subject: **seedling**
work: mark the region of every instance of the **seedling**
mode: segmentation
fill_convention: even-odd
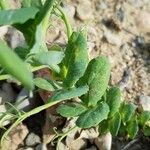
[[[150,119],[150,111],[145,111],[139,114],[136,110],[137,106],[132,103],[122,102],[121,92],[119,88],[114,86],[112,87],[108,85],[110,74],[110,65],[106,56],[99,56],[89,61],[87,45],[87,40],[83,31],[73,31],[66,15],[60,6],[60,2],[56,0],[46,0],[44,4],[42,0],[35,1],[29,0],[21,0],[22,8],[15,10],[7,10],[7,3],[3,1],[0,1],[0,5],[1,9],[0,14],[0,25],[11,25],[23,33],[26,41],[26,47],[19,47],[14,50],[7,46],[6,42],[1,40],[0,43],[0,63],[1,71],[0,80],[11,78],[15,78],[21,84],[33,92],[37,89],[42,89],[48,91],[53,92],[52,96],[48,99],[47,103],[28,112],[23,112],[16,109],[17,105],[15,105],[7,112],[1,115],[0,116],[0,127],[4,127],[3,122],[9,119],[13,124],[5,132],[1,139],[1,145],[11,130],[28,117],[35,114],[56,104],[64,101],[64,104],[59,106],[57,109],[57,113],[64,117],[69,118],[77,117],[76,126],[72,129],[98,127],[101,135],[107,132],[111,132],[112,135],[117,136],[117,134],[126,135],[131,139],[135,137],[140,128],[146,136],[150,136],[150,127],[149,123]],[[64,49],[57,45],[56,45],[49,50],[44,40],[47,29],[49,26],[49,19],[52,14],[58,16],[64,21],[67,30],[68,42],[65,49]],[[53,77],[52,79],[34,78],[33,73],[34,72],[43,68],[47,68],[50,70]],[[57,132],[56,138],[58,138],[58,144],[69,132],[73,131],[71,130],[63,134],[58,134]],[[78,97],[81,101],[73,101],[72,99]],[[17,110],[17,113],[13,110]]]

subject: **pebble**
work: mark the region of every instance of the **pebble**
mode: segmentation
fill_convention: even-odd
[[[33,133],[30,133],[27,137],[25,141],[25,144],[28,146],[34,146],[42,142],[41,141],[41,140],[39,136]]]
[[[29,98],[29,91],[27,89],[23,88],[18,95],[16,99],[15,104],[20,103],[16,106],[17,108],[17,109],[25,111],[28,111],[32,109],[35,103],[35,101],[33,99]]]
[[[64,6],[65,11],[67,15],[68,16],[70,21],[73,22],[74,21],[75,11],[75,7],[72,5],[67,4],[67,5]]]
[[[110,132],[106,133],[106,134],[99,137],[95,139],[95,143],[99,150],[111,150],[112,140],[112,136]]]
[[[8,41],[11,48],[14,49],[18,47],[25,47],[26,45],[25,39],[22,33],[17,30],[14,28],[10,27],[9,29],[8,27],[7,37],[7,41]]]
[[[68,136],[66,138],[66,144],[68,148],[72,150],[76,150],[85,149],[85,148],[87,145],[87,141],[83,139],[80,138],[75,140],[75,139]]]
[[[2,88],[0,90],[0,97],[2,98],[1,102],[4,103],[6,102],[13,103],[16,97],[16,94],[12,87],[9,83],[3,83]]]
[[[145,11],[140,11],[142,12],[138,12],[135,18],[135,22],[137,27],[139,31],[143,33],[147,33],[150,32],[150,13],[149,13]]]
[[[97,150],[96,146],[91,146],[90,148],[86,148],[85,150]]]
[[[0,39],[3,39],[5,34],[8,32],[8,26],[1,26],[0,29]]]
[[[94,17],[93,14],[92,5],[91,1],[87,0],[84,0],[80,1],[78,6],[77,7],[76,12],[77,18],[78,18],[83,21],[88,20],[94,19],[92,18]]]
[[[28,133],[29,132],[26,126],[22,124],[19,125],[11,131],[9,135],[5,141],[4,144],[5,149],[3,150],[16,150],[18,146],[18,145],[22,145],[24,140]],[[25,150],[25,148],[22,149]]]
[[[144,111],[150,111],[150,97],[146,95],[141,95],[139,98],[139,102],[141,106]]]
[[[47,146],[46,145],[41,143],[42,144],[37,145],[35,148],[35,150],[47,150]]]
[[[120,47],[122,43],[121,38],[120,36],[109,31],[106,31],[104,34],[104,36],[110,44],[116,45],[116,46]]]

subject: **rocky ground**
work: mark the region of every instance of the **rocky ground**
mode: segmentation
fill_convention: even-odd
[[[110,85],[119,85],[123,92],[123,96],[125,100],[141,104],[145,110],[150,110],[150,4],[149,0],[74,0],[64,0],[62,5],[66,12],[74,29],[83,28],[87,28],[88,42],[90,57],[93,58],[99,55],[107,55],[111,64],[111,78]],[[8,143],[15,146],[10,148],[10,150],[15,150],[18,146],[20,150],[26,149],[47,150],[45,144],[40,144],[48,141],[47,137],[52,138],[52,132],[48,133],[48,137],[45,132],[44,138],[41,138],[43,133],[42,128],[45,121],[44,120],[40,122],[38,120],[42,118],[44,112],[30,118],[24,122],[27,126],[22,125],[15,130],[11,138],[16,139],[16,143],[12,140],[14,144]],[[103,137],[98,137],[97,132],[93,129],[86,131],[81,131],[80,135],[76,141],[72,140],[74,135],[67,136],[65,146],[62,142],[60,146],[62,150],[72,150],[83,149],[90,150],[103,149],[110,150],[111,138],[109,134]],[[118,138],[113,139],[112,145],[112,149],[117,150],[147,150],[150,142],[149,139],[144,138],[139,135],[135,140],[130,142],[118,137]],[[52,16],[52,23],[48,31],[46,41],[49,46],[53,43],[66,44],[66,36],[64,24],[59,19]],[[19,37],[9,30],[7,35],[13,48],[16,44]],[[0,97],[7,97],[5,93],[6,89],[11,89],[10,85],[1,83]],[[60,118],[52,115],[50,117],[59,122],[64,123]],[[14,2],[14,7],[18,6],[18,4]],[[16,95],[13,94],[9,97],[16,96]],[[55,148],[50,146],[50,150]],[[32,125],[36,123],[36,127]],[[20,131],[22,131],[20,136]]]

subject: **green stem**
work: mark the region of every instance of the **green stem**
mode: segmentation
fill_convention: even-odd
[[[5,80],[11,78],[11,75],[7,74],[3,75],[0,75],[0,80]]]
[[[62,140],[70,133],[78,129],[80,129],[76,126],[72,128],[66,132],[62,134],[61,135],[61,136],[58,140],[56,148],[56,150],[59,150],[59,145]]]
[[[57,6],[57,10],[58,9],[62,16],[61,16],[66,26],[67,30],[67,34],[68,38],[71,36],[72,32],[72,28],[68,18],[66,14],[62,8],[63,7]]]
[[[24,114],[17,119],[9,128],[3,135],[1,139],[1,147],[5,139],[13,128],[20,124],[22,121],[29,117],[42,111],[43,110],[44,110],[60,102],[61,101],[53,101],[55,102],[51,102],[46,104],[33,109],[33,110],[30,111]]]
[[[0,6],[2,9],[3,10],[9,9],[10,8],[9,5],[6,0],[0,0]]]
[[[48,67],[44,65],[40,66],[39,66],[31,68],[31,72],[34,72],[41,69],[46,68]],[[0,80],[4,80],[12,78],[12,76],[8,74],[3,74],[5,75],[0,75]]]

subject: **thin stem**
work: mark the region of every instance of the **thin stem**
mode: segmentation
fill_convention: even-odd
[[[76,126],[72,128],[66,132],[62,134],[62,135],[58,140],[56,148],[56,150],[59,150],[59,145],[62,140],[70,133],[78,129],[80,129]]]
[[[17,119],[10,127],[3,135],[1,139],[1,147],[3,143],[5,138],[6,138],[12,129],[18,125],[24,120],[29,117],[42,111],[43,110],[44,110],[60,102],[61,101],[53,101],[55,102],[51,102],[44,105],[38,107],[24,114]]]
[[[72,32],[72,28],[68,18],[66,14],[62,8],[63,7],[57,6],[57,10],[58,9],[62,16],[61,16],[66,26],[67,30],[67,34],[68,38],[71,36]]]
[[[48,68],[48,66],[42,65],[43,66],[39,66],[31,68],[31,72],[35,72],[36,71],[44,68]],[[3,74],[5,75],[0,75],[0,80],[4,80],[12,78],[12,76],[8,74]]]
[[[5,80],[11,78],[11,75],[7,74],[3,75],[0,75],[0,80]]]

